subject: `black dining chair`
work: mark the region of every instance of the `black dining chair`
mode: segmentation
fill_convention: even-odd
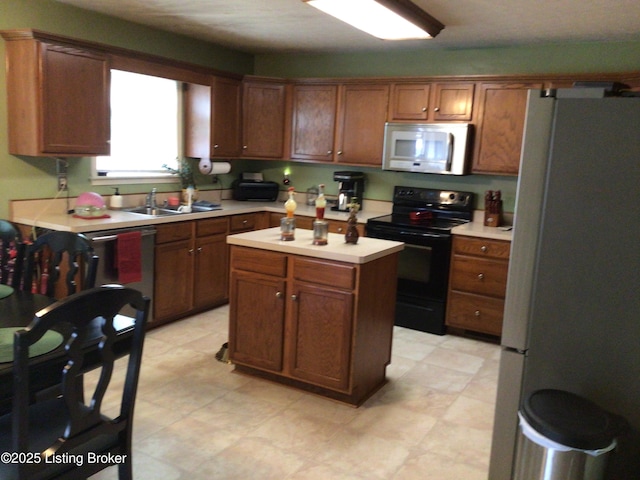
[[[95,254],[90,240],[84,235],[72,232],[52,231],[38,237],[31,245],[27,245],[25,255],[23,289],[43,294],[57,299],[95,286],[98,262],[99,258]]]
[[[13,405],[11,413],[0,417],[0,452],[9,452],[22,461],[0,463],[0,478],[4,480],[49,479],[84,479],[112,465],[118,465],[118,479],[132,479],[132,435],[134,407],[140,370],[144,338],[150,300],[136,290],[118,285],[109,285],[83,291],[65,298],[38,312],[29,326],[15,333],[14,346]],[[66,362],[59,370],[62,388],[58,398],[29,404],[29,368],[38,358],[29,358],[31,347],[46,334],[52,330],[65,333],[63,354]],[[127,357],[124,385],[119,399],[118,414],[107,418],[103,408],[103,401],[111,383],[115,359]],[[135,323],[128,348],[124,349],[116,343],[114,320],[120,310],[129,304],[136,310]],[[95,319],[101,319],[102,339],[94,349],[87,349],[84,341],[90,334]],[[99,376],[94,388],[80,388],[86,368],[98,368]]]
[[[22,274],[22,269],[24,254],[24,245],[22,240],[22,236],[18,228],[12,223],[6,220],[0,220],[0,284],[8,285],[14,288],[19,288]]]

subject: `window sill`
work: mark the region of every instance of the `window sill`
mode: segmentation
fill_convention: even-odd
[[[179,179],[164,175],[166,176],[127,177],[103,176],[95,177],[91,177],[90,180],[91,185],[123,185],[138,184],[142,185],[149,184],[178,184],[180,183]]]

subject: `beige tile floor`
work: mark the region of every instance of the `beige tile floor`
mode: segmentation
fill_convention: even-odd
[[[233,373],[233,366],[216,361],[215,354],[227,339],[228,306],[150,331],[147,336],[136,408],[134,439],[134,476],[140,480],[267,480],[388,479],[399,480],[486,480],[487,476],[498,365],[499,347],[495,344],[453,336],[436,336],[395,326],[392,363],[387,370],[388,383],[358,409],[272,383]],[[117,479],[117,469],[112,466],[92,479]]]

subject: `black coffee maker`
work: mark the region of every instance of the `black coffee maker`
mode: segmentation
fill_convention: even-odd
[[[364,187],[364,175],[362,172],[348,171],[342,171],[334,173],[333,179],[339,182],[339,191],[337,204],[330,209],[338,211],[349,211],[349,206],[355,197],[360,205],[362,206]]]

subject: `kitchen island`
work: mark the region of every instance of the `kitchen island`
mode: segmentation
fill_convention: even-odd
[[[315,393],[356,406],[362,403],[385,383],[386,366],[390,363],[395,307],[397,262],[403,243],[363,237],[356,245],[345,243],[343,235],[329,233],[328,246],[313,246],[311,230],[297,229],[295,241],[280,241],[280,228],[271,228],[227,236],[227,242],[230,246],[230,310],[229,357],[237,372],[256,376]]]

